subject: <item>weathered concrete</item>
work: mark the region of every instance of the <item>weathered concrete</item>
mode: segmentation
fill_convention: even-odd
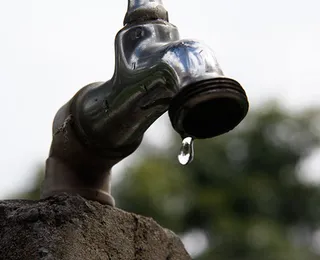
[[[106,260],[191,260],[178,237],[172,232],[162,228],[153,219],[125,212],[119,209],[102,205],[96,202],[86,200],[79,196],[72,196],[64,194],[39,201],[33,201],[17,200],[0,202],[0,260],[34,260],[38,259],[51,260],[101,259]]]

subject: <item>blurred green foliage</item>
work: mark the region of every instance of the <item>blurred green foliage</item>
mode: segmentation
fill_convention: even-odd
[[[189,166],[180,166],[176,158],[182,141],[177,137],[168,148],[160,151],[155,147],[145,147],[142,161],[128,169],[120,183],[112,189],[118,206],[125,210],[151,217],[164,227],[171,229],[183,237],[187,235],[191,238],[194,248],[201,248],[194,257],[198,260],[288,260],[309,260],[320,259],[320,248],[313,243],[316,232],[320,230],[320,191],[319,186],[303,182],[299,174],[299,164],[320,144],[319,127],[319,111],[315,110],[293,115],[283,111],[274,106],[269,106],[249,115],[237,129],[217,138],[205,140],[195,140],[195,160]],[[38,187],[22,197],[33,198],[38,197]],[[204,235],[205,243],[196,239],[195,233]]]
[[[308,111],[300,115],[292,116],[282,111],[275,106],[271,106],[249,116],[236,130],[217,138],[206,140],[195,140],[195,159],[189,166],[179,166],[177,156],[182,140],[178,138],[162,153],[157,152],[154,147],[146,149],[143,162],[128,171],[120,184],[112,190],[118,206],[125,210],[152,217],[162,225],[182,235],[188,233],[192,236],[192,231],[202,232],[207,240],[207,246],[196,259],[207,260],[252,260],[256,259],[275,260],[288,259],[295,260],[320,259],[320,255],[314,253],[311,243],[313,234],[320,228],[320,187],[304,184],[298,177],[298,165],[320,142],[316,121],[320,113]],[[196,236],[193,246],[197,246]]]

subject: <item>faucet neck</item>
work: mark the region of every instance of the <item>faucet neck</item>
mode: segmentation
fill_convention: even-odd
[[[163,0],[128,0],[128,9],[124,19],[124,25],[135,23],[143,22],[153,20],[163,20],[168,21],[168,13],[164,7],[162,1]]]

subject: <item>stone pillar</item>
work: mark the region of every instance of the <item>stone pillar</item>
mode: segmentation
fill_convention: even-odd
[[[126,212],[119,209],[101,204],[97,202],[87,200],[81,197],[62,194],[44,200],[36,201],[18,200],[0,201],[0,260],[35,260],[39,259],[46,260],[93,260],[97,259],[106,260],[186,260],[191,259],[180,240],[174,233],[159,226],[153,219]]]

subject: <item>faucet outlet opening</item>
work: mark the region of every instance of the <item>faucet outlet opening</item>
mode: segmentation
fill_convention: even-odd
[[[245,92],[238,82],[227,78],[217,78],[203,81],[192,84],[182,89],[172,101],[169,108],[169,115],[173,128],[183,137],[189,136],[200,139],[211,138],[226,133],[234,128],[243,120],[247,113],[249,106]]]

